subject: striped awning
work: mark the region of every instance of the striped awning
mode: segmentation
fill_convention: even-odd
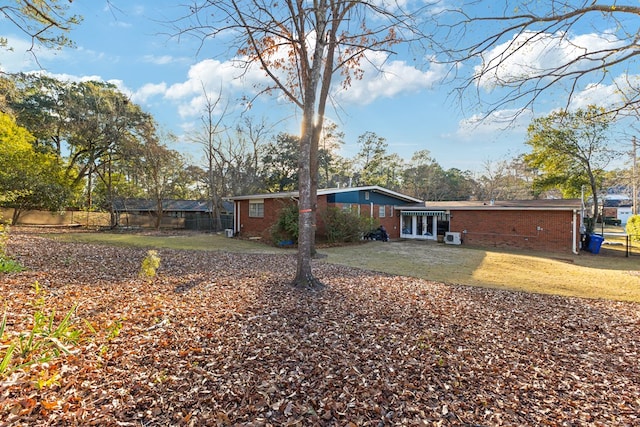
[[[436,216],[441,217],[445,215],[447,213],[444,211],[404,211],[404,210],[400,212],[402,215],[415,216]]]

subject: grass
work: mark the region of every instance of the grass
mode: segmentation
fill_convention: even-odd
[[[375,241],[352,246],[343,246],[319,249],[321,253],[328,255],[322,261],[393,274],[409,276],[442,282],[568,296],[640,302],[640,290],[639,251],[635,249],[630,257],[625,257],[625,246],[605,244],[598,255],[582,252],[578,255],[507,251],[495,249],[481,249],[430,242],[408,241],[381,242]],[[154,248],[164,248],[198,250],[218,250],[249,253],[293,253],[295,249],[279,249],[252,241],[226,238],[222,235],[208,234],[189,234],[167,235],[109,233],[69,233],[48,236],[64,240]],[[607,243],[618,243],[615,238],[607,238]]]
[[[251,241],[233,238],[227,238],[220,234],[194,233],[175,234],[153,233],[114,233],[106,232],[86,233],[72,233],[46,234],[42,236],[59,240],[133,247],[150,248],[162,248],[184,250],[205,250],[252,253],[282,253],[284,250]]]

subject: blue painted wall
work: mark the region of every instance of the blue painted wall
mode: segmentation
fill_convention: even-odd
[[[377,205],[403,205],[413,203],[387,195],[381,194],[377,192],[360,190],[361,191],[355,191],[336,193],[327,195],[327,199],[328,203],[339,203],[362,204],[368,204],[373,203]],[[369,199],[366,198],[366,193],[369,193]]]

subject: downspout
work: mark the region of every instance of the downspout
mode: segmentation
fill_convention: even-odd
[[[374,203],[372,202],[370,202],[370,218],[373,219],[374,215]]]
[[[234,235],[240,232],[240,210],[241,202],[237,200],[235,201],[236,207],[235,212],[236,214],[234,218]]]
[[[573,254],[577,255],[579,253],[577,250],[577,240],[578,226],[577,222],[578,218],[577,210],[573,209],[573,223],[572,244],[572,250]]]

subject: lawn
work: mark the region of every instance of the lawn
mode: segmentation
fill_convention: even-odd
[[[327,248],[313,269],[325,287],[316,291],[293,289],[289,282],[295,271],[295,253],[217,236],[134,236],[135,246],[125,244],[126,236],[111,236],[115,245],[83,241],[96,235],[40,235],[15,229],[6,249],[27,270],[0,276],[0,302],[6,310],[6,324],[0,342],[0,380],[0,419],[3,426],[103,425],[108,426],[350,426],[639,425],[640,406],[640,311],[637,303],[539,294],[495,288],[499,278],[474,278],[486,286],[465,286],[378,272],[334,263],[336,258],[347,261],[347,248]],[[500,253],[439,245],[405,246],[406,257],[421,267],[412,269],[439,275],[448,263],[462,266],[459,283],[495,263]],[[391,269],[390,255],[402,247],[374,242],[352,249],[351,254],[378,253],[377,263]],[[162,260],[156,277],[139,277],[140,265],[152,246]],[[199,241],[210,250],[176,249]],[[557,267],[595,268],[558,260]],[[433,264],[423,264],[414,253],[422,250]],[[230,251],[231,245],[249,245],[250,250]],[[520,263],[547,260],[527,255]],[[11,359],[5,356],[15,344]]]
[[[374,241],[352,246],[320,247],[319,252],[328,258],[322,260],[326,262],[393,274],[427,279],[440,282],[570,296],[640,302],[640,255],[625,256],[623,245],[604,245],[599,255],[582,252],[578,255],[523,252],[512,252],[447,245],[431,242],[405,240],[389,242]],[[67,241],[133,246],[137,247],[224,251],[247,253],[292,253],[293,249],[281,249],[268,246],[256,241],[226,238],[221,234],[181,233],[75,233],[53,234],[48,236]],[[623,243],[615,239],[609,238],[608,242]]]

